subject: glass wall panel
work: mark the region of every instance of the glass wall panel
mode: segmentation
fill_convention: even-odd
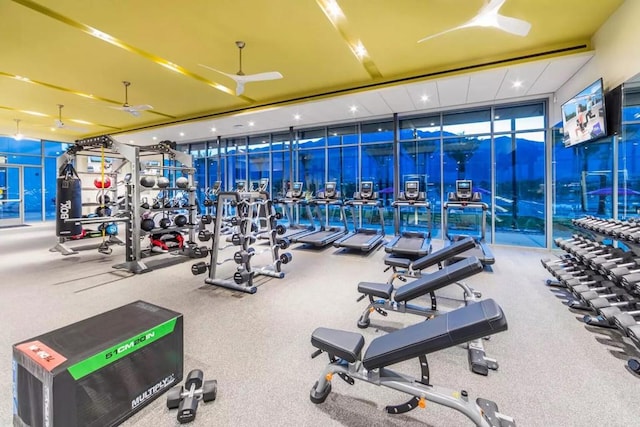
[[[285,151],[274,151],[272,154],[271,170],[272,174],[272,197],[276,198],[285,196],[286,192],[289,188],[290,176],[290,153],[288,149]]]
[[[363,144],[368,143],[393,141],[393,131],[394,127],[393,125],[393,121],[384,121],[386,122],[365,123],[361,125],[361,140]]]
[[[298,131],[297,149],[309,149],[314,148],[325,147],[326,145],[325,137],[326,133],[324,128],[318,129],[302,130]]]
[[[392,203],[394,199],[394,175],[393,170],[394,164],[393,143],[379,143],[377,144],[369,144],[361,146],[361,181],[374,181],[374,191],[379,192],[379,198],[384,208],[385,229],[387,233],[393,235],[393,210]]]
[[[206,143],[199,143],[195,144],[190,144],[189,154],[190,153],[194,158],[202,158],[206,156],[207,152],[206,147]]]
[[[56,216],[56,208],[55,204],[56,194],[56,181],[58,172],[56,168],[56,157],[45,157],[44,160],[45,187],[43,192],[44,194],[45,216],[45,220],[53,220]]]
[[[336,181],[338,184],[338,188],[342,193],[343,197],[352,197],[354,192],[357,191],[358,179],[358,148],[355,146],[347,146],[349,147],[332,148],[328,149],[328,181]]]
[[[5,162],[10,164],[25,165],[40,165],[42,162],[42,157],[38,156],[26,156],[10,154],[0,154],[0,156],[5,157]]]
[[[544,187],[545,165],[545,132],[531,132],[510,134],[495,137],[495,159],[496,163],[495,174],[495,243],[514,245],[545,247],[545,237],[545,194]]]
[[[613,147],[611,139],[605,139],[594,143],[580,144],[565,148],[563,142],[563,137],[559,131],[555,129],[553,137],[554,142],[552,164],[553,210],[553,238],[571,236],[573,229],[570,220],[587,215],[592,215],[600,217],[612,217],[612,183]]]
[[[247,160],[245,155],[240,155],[236,156],[227,156],[227,162],[228,182],[226,183],[226,187],[228,190],[232,190],[236,188],[235,182],[238,180],[247,180]]]
[[[399,127],[400,125],[400,140],[407,140],[439,138],[442,136],[441,129],[441,118],[439,114],[438,115],[406,118],[400,120]]]
[[[544,103],[531,104],[514,106],[499,107],[494,109],[494,133],[543,129],[545,128]]]
[[[357,127],[354,123],[354,125],[341,126],[337,127],[330,127],[328,130],[328,146],[343,145],[352,145],[358,143]]]
[[[271,168],[269,154],[270,144],[268,143],[262,143],[249,146],[249,153],[248,157],[249,161],[249,188],[257,188],[261,178],[270,178],[270,172]]]
[[[404,191],[404,186],[407,181],[420,181],[420,191],[425,192],[432,209],[431,224],[433,237],[440,237],[441,205],[441,169],[440,138],[431,140],[423,140],[405,141],[400,143],[400,174],[399,191]],[[426,232],[429,225],[425,209],[416,213],[411,209],[402,209],[402,230],[419,231]],[[393,193],[391,189],[386,190]]]
[[[291,135],[288,131],[287,133],[272,134],[272,151],[289,150]]]
[[[206,175],[207,163],[207,159],[203,157],[194,157],[193,161],[193,165],[195,169],[194,181],[196,182],[196,189],[197,213],[199,214],[204,211],[205,190],[209,187],[208,186]],[[198,152],[205,153],[204,147]]]
[[[491,113],[489,109],[484,110],[480,110],[464,112],[459,112],[443,114],[443,134],[445,137],[450,136],[465,136],[472,135],[487,134],[491,132]]]
[[[18,141],[11,137],[0,136],[0,153],[18,153],[24,155],[36,155],[40,156],[42,153],[42,145],[40,140],[23,139]]]
[[[637,81],[623,84],[623,104],[621,134],[619,146],[619,156],[618,167],[620,172],[619,176],[618,203],[618,218],[623,219],[640,214],[640,166],[638,160],[640,153],[640,111],[640,85]]]
[[[445,200],[449,192],[455,192],[455,186],[456,180],[465,179],[473,181],[473,191],[480,193],[483,202],[491,206],[491,140],[468,136],[470,137],[448,138],[443,141],[443,165],[444,191],[443,195]],[[453,221],[449,215],[449,225],[462,224],[471,230],[467,233],[479,237],[481,233],[482,223],[480,219],[481,210],[467,210]],[[491,244],[491,217],[487,214],[485,225],[485,241]]]
[[[42,167],[24,167],[23,171],[24,187],[24,205],[25,221],[42,221],[43,196],[42,179]]]
[[[64,153],[71,144],[57,142],[49,141],[44,141],[44,155],[49,156],[56,157]]]
[[[325,178],[325,148],[320,149],[302,150],[297,152],[298,166],[298,172],[297,179],[303,181],[307,190],[313,192],[314,195],[324,188]]]

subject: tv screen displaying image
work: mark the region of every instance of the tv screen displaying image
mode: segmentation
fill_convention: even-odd
[[[567,147],[601,138],[607,136],[606,121],[606,114],[602,79],[599,79],[562,105],[562,113],[564,136],[564,145]]]

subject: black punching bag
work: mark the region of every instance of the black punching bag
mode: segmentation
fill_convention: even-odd
[[[64,222],[69,218],[80,218],[82,214],[81,189],[81,181],[72,165],[68,163],[62,170],[57,179],[56,204],[56,235],[64,237],[78,235],[82,233],[82,226],[80,222]]]

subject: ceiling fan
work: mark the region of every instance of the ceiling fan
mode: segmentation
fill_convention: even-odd
[[[239,71],[235,74],[230,74],[202,64],[198,64],[205,68],[224,75],[232,79],[236,82],[236,95],[241,95],[244,91],[244,87],[246,83],[279,79],[283,78],[282,74],[276,71],[245,75],[242,69],[242,51],[246,44],[244,41],[236,41],[235,43],[239,50]]]
[[[531,24],[523,20],[502,15],[497,12],[507,0],[485,0],[485,4],[479,11],[475,17],[464,23],[455,27],[426,37],[418,40],[418,43],[461,29],[473,27],[492,27],[508,33],[523,37],[527,35],[531,28]]]
[[[125,101],[123,105],[119,107],[115,107],[111,106],[110,108],[117,109],[128,113],[135,117],[139,117],[141,112],[144,111],[154,109],[151,105],[146,104],[133,106],[128,104],[128,87],[132,84],[127,81],[122,81],[125,88]]]
[[[73,126],[66,125],[62,120],[62,108],[65,106],[61,104],[58,104],[58,117],[55,121],[55,127],[58,129],[65,129],[73,131],[80,131],[78,132],[86,131],[87,129],[83,127]]]

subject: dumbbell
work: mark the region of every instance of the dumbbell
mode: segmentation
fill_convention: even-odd
[[[241,270],[236,272],[235,271],[233,278],[236,284],[241,284],[246,283],[252,278],[253,274],[253,272],[249,272],[245,270]]]
[[[279,224],[274,227],[274,228],[276,232],[278,235],[282,235],[286,233],[286,227],[283,225]]]
[[[279,256],[279,261],[283,264],[287,264],[292,261],[292,254],[287,252],[288,253],[284,253]]]
[[[234,260],[237,264],[241,265],[242,264],[246,264],[255,254],[255,249],[253,248],[249,248],[245,251],[238,251],[234,253]]]
[[[193,257],[198,258],[204,258],[208,256],[209,254],[209,248],[205,246],[196,246],[192,248],[192,251]]]
[[[202,215],[201,218],[201,222],[206,225],[210,224],[213,222],[214,218],[212,215]]]
[[[576,299],[568,302],[568,307],[575,309],[586,310],[592,310],[591,301],[599,298],[603,298],[605,299],[610,298],[621,297],[627,294],[622,289],[616,288],[606,288],[602,289],[598,288],[609,293],[603,294],[593,290],[578,294]]]
[[[286,238],[281,238],[283,239],[278,239],[276,242],[276,246],[283,250],[287,249],[290,245],[291,243],[290,239]]]
[[[198,232],[198,240],[202,242],[206,242],[210,240],[212,236],[212,235],[211,231],[207,230],[202,230]]]
[[[279,220],[283,218],[283,216],[281,212],[277,211],[275,213],[269,216],[269,218],[276,218],[274,219]]]
[[[217,380],[203,381],[204,374],[202,370],[196,369],[189,372],[185,381],[184,386],[177,386],[172,388],[167,395],[167,409],[173,409],[178,408],[177,418],[178,422],[182,424],[191,422],[195,419],[198,406],[199,400],[206,402],[212,401],[216,399],[217,391]]]
[[[246,242],[250,244],[254,243],[256,239],[255,238],[254,236],[245,236],[238,233],[234,233],[231,237],[231,242],[233,245],[240,246],[244,245],[245,243]]]
[[[204,206],[209,207],[213,206],[214,205],[214,201],[212,199],[206,198],[203,202]]]
[[[199,262],[194,264],[191,267],[191,271],[193,275],[197,275],[201,274],[206,273],[210,265],[204,262]]]

